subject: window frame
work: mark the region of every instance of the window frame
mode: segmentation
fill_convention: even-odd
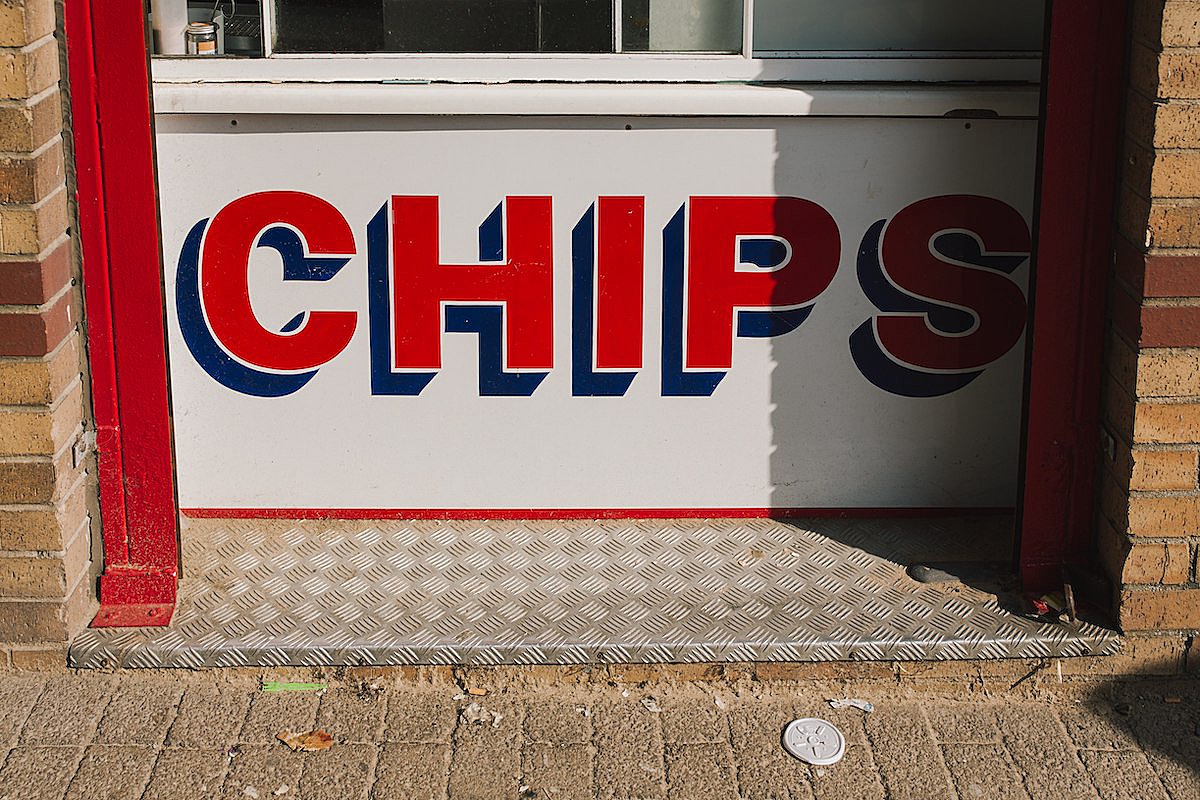
[[[744,0],[741,53],[664,52],[562,53],[274,53],[275,7],[273,0],[262,0],[264,57],[232,57],[210,58],[153,56],[152,73],[155,83],[342,82],[419,83],[423,82],[492,83],[519,81],[689,83],[751,82],[807,83],[818,82],[911,82],[926,83],[975,82],[1039,83],[1042,70],[1042,53],[1025,51],[753,51],[754,0]],[[621,50],[623,0],[614,0],[614,49]]]

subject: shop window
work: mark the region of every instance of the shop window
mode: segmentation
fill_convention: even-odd
[[[283,72],[195,68],[213,74],[213,80],[238,80],[242,74],[259,80],[595,80],[704,81],[737,80],[895,81],[1038,80],[1046,1],[1038,0],[798,0],[151,0],[158,54],[184,54],[186,22],[217,22],[216,54],[293,61]],[[188,66],[157,69],[155,79],[191,78]],[[905,59],[921,63],[899,70],[885,66]],[[405,68],[384,65],[397,58],[409,59]],[[593,59],[582,69],[580,58]]]

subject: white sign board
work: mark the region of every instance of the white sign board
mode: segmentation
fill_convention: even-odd
[[[245,117],[233,127],[226,118],[167,114],[157,122],[173,412],[180,501],[184,509],[359,509],[429,511],[615,510],[642,511],[1011,506],[1015,500],[1036,132],[1034,121],[925,119],[734,119]]]

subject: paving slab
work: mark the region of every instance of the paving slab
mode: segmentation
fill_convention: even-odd
[[[453,698],[451,687],[441,687],[431,690],[400,690],[389,692],[386,722],[384,737],[386,741],[416,743],[449,743],[458,719],[458,704]]]
[[[839,686],[760,680],[744,671],[704,682],[646,677],[634,685],[598,678],[558,680],[553,672],[466,674],[446,671],[389,677],[382,692],[353,680],[324,676],[331,686],[324,695],[263,696],[245,673],[70,674],[45,681],[0,673],[0,704],[16,719],[0,718],[11,739],[34,743],[0,748],[0,800],[392,800],[707,800],[887,800],[935,798],[1029,800],[1197,800],[1200,796],[1200,682],[1059,685],[1047,681],[1015,691],[949,693],[879,681]],[[783,751],[780,733],[791,719],[811,716],[826,718],[841,729],[849,742],[844,759],[832,766],[810,767]],[[295,753],[273,739],[277,727],[329,729],[336,743],[326,752]],[[875,702],[874,713],[831,709],[826,698],[849,694]],[[465,684],[487,686],[485,695],[459,696]],[[467,708],[477,702],[479,722]]]
[[[95,745],[87,748],[66,793],[66,800],[140,800],[149,782],[157,755],[154,748],[142,746]]]
[[[447,790],[452,748],[446,744],[404,743],[390,743],[383,746],[380,753],[372,796],[376,798],[406,798],[410,800],[447,800],[448,794]]]
[[[45,682],[41,679],[10,676],[0,681],[0,747],[7,749],[16,744],[20,732],[43,690]]]
[[[339,744],[327,751],[308,753],[303,756],[303,768],[297,794],[284,795],[285,800],[295,797],[305,800],[366,800],[368,796],[375,773],[378,748],[370,744]]]
[[[241,729],[238,741],[253,744],[269,744],[275,742],[277,734],[286,730],[304,732],[313,730],[321,697],[314,691],[300,692],[258,692],[252,695],[247,717]]]
[[[995,711],[989,703],[981,707],[965,707],[960,703],[952,705],[942,705],[934,704],[926,707],[926,714],[936,739],[943,744],[993,744],[1001,742],[1001,734],[995,718]]]
[[[693,697],[685,695],[681,697],[664,697],[661,702],[654,701],[661,709],[661,720],[664,741],[671,745],[711,743],[729,744],[729,724],[727,714],[718,707],[712,696]]]
[[[20,746],[10,751],[0,772],[0,800],[61,800],[82,756],[82,747]]]
[[[1025,788],[1004,747],[1000,745],[980,744],[943,744],[943,756],[959,796],[968,800],[1033,800]]]
[[[21,740],[22,744],[68,746],[84,745],[90,742],[112,691],[113,679],[106,677],[68,675],[51,678],[46,684],[22,731]]]
[[[666,747],[666,773],[668,789],[667,795],[670,800],[725,800],[739,796],[731,749],[727,742],[716,743],[679,744]]]
[[[460,709],[460,716],[453,735],[454,752],[455,756],[451,764],[448,787],[450,800],[489,800],[496,797],[517,797],[520,791],[522,772],[521,757],[522,707],[515,699],[492,695],[464,704]],[[472,719],[472,709],[477,713],[489,715],[481,719]]]
[[[149,784],[141,800],[214,800],[219,797],[230,760],[225,748],[190,749],[168,748],[160,751]]]
[[[807,772],[814,800],[883,800],[885,792],[868,746],[850,744],[841,762],[831,767],[811,767]]]
[[[126,677],[119,682],[106,708],[94,739],[99,744],[161,746],[176,715],[183,695],[183,689],[177,681],[151,681],[133,677]]]
[[[250,706],[251,689],[227,684],[213,684],[206,681],[190,684],[183,696],[176,718],[168,734],[169,745],[197,748],[228,746],[236,742]]]
[[[1027,790],[1034,798],[1051,797],[1061,800],[1095,800],[1099,796],[1062,722],[1051,707],[1043,704],[1024,704],[1020,706],[999,708],[996,713],[1004,744]]]
[[[649,711],[635,698],[618,697],[612,700],[599,702],[594,705],[592,718],[596,748],[595,763],[595,776],[598,800],[615,800],[619,798],[639,798],[643,800],[666,797],[666,783],[662,733],[659,715]]]
[[[522,784],[528,788],[527,794],[534,798],[545,798],[549,800],[591,800],[595,797],[593,748],[591,744],[574,744],[556,745],[540,743],[532,743],[527,745],[522,754]]]
[[[865,723],[875,762],[882,776],[889,798],[896,800],[933,800],[937,798],[956,799],[950,779],[938,748],[934,745],[929,727],[919,704],[877,706],[875,711],[866,718]]]
[[[273,800],[277,796],[294,795],[303,769],[304,756],[277,742],[273,745],[241,745],[238,754],[233,758],[220,795],[225,800]],[[276,796],[275,791],[285,789]]]
[[[379,741],[383,735],[387,705],[386,693],[369,690],[350,690],[330,689],[321,699],[316,726],[329,732],[340,742],[371,743]]]
[[[568,695],[556,700],[532,699],[525,704],[524,715],[525,741],[557,746],[589,743],[592,737],[591,710],[584,700]]]
[[[1080,755],[1102,800],[1171,800],[1143,754],[1136,750],[1113,751],[1109,750],[1082,750]]]
[[[737,773],[736,778],[743,797],[767,800],[810,800],[813,796],[808,767],[784,751],[781,744],[783,729],[790,720],[811,715],[808,711],[817,707],[816,701],[798,701],[791,699],[750,700],[738,698],[727,702],[732,746],[734,750]]]

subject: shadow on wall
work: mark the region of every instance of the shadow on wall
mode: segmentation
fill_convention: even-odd
[[[1033,119],[871,118],[813,116],[781,119],[776,126],[775,187],[774,233],[793,247],[742,244],[739,261],[767,268],[784,261],[791,268],[775,273],[770,312],[738,312],[740,337],[768,336],[771,358],[771,505],[786,517],[789,509],[865,517],[863,525],[887,530],[887,516],[932,514],[929,540],[913,542],[902,556],[928,560],[1010,562],[1013,542],[1012,511],[1016,501],[1024,359],[1023,337],[1038,123]],[[855,545],[888,559],[898,556],[895,547],[866,537]],[[821,532],[821,523],[805,520],[805,526]]]

